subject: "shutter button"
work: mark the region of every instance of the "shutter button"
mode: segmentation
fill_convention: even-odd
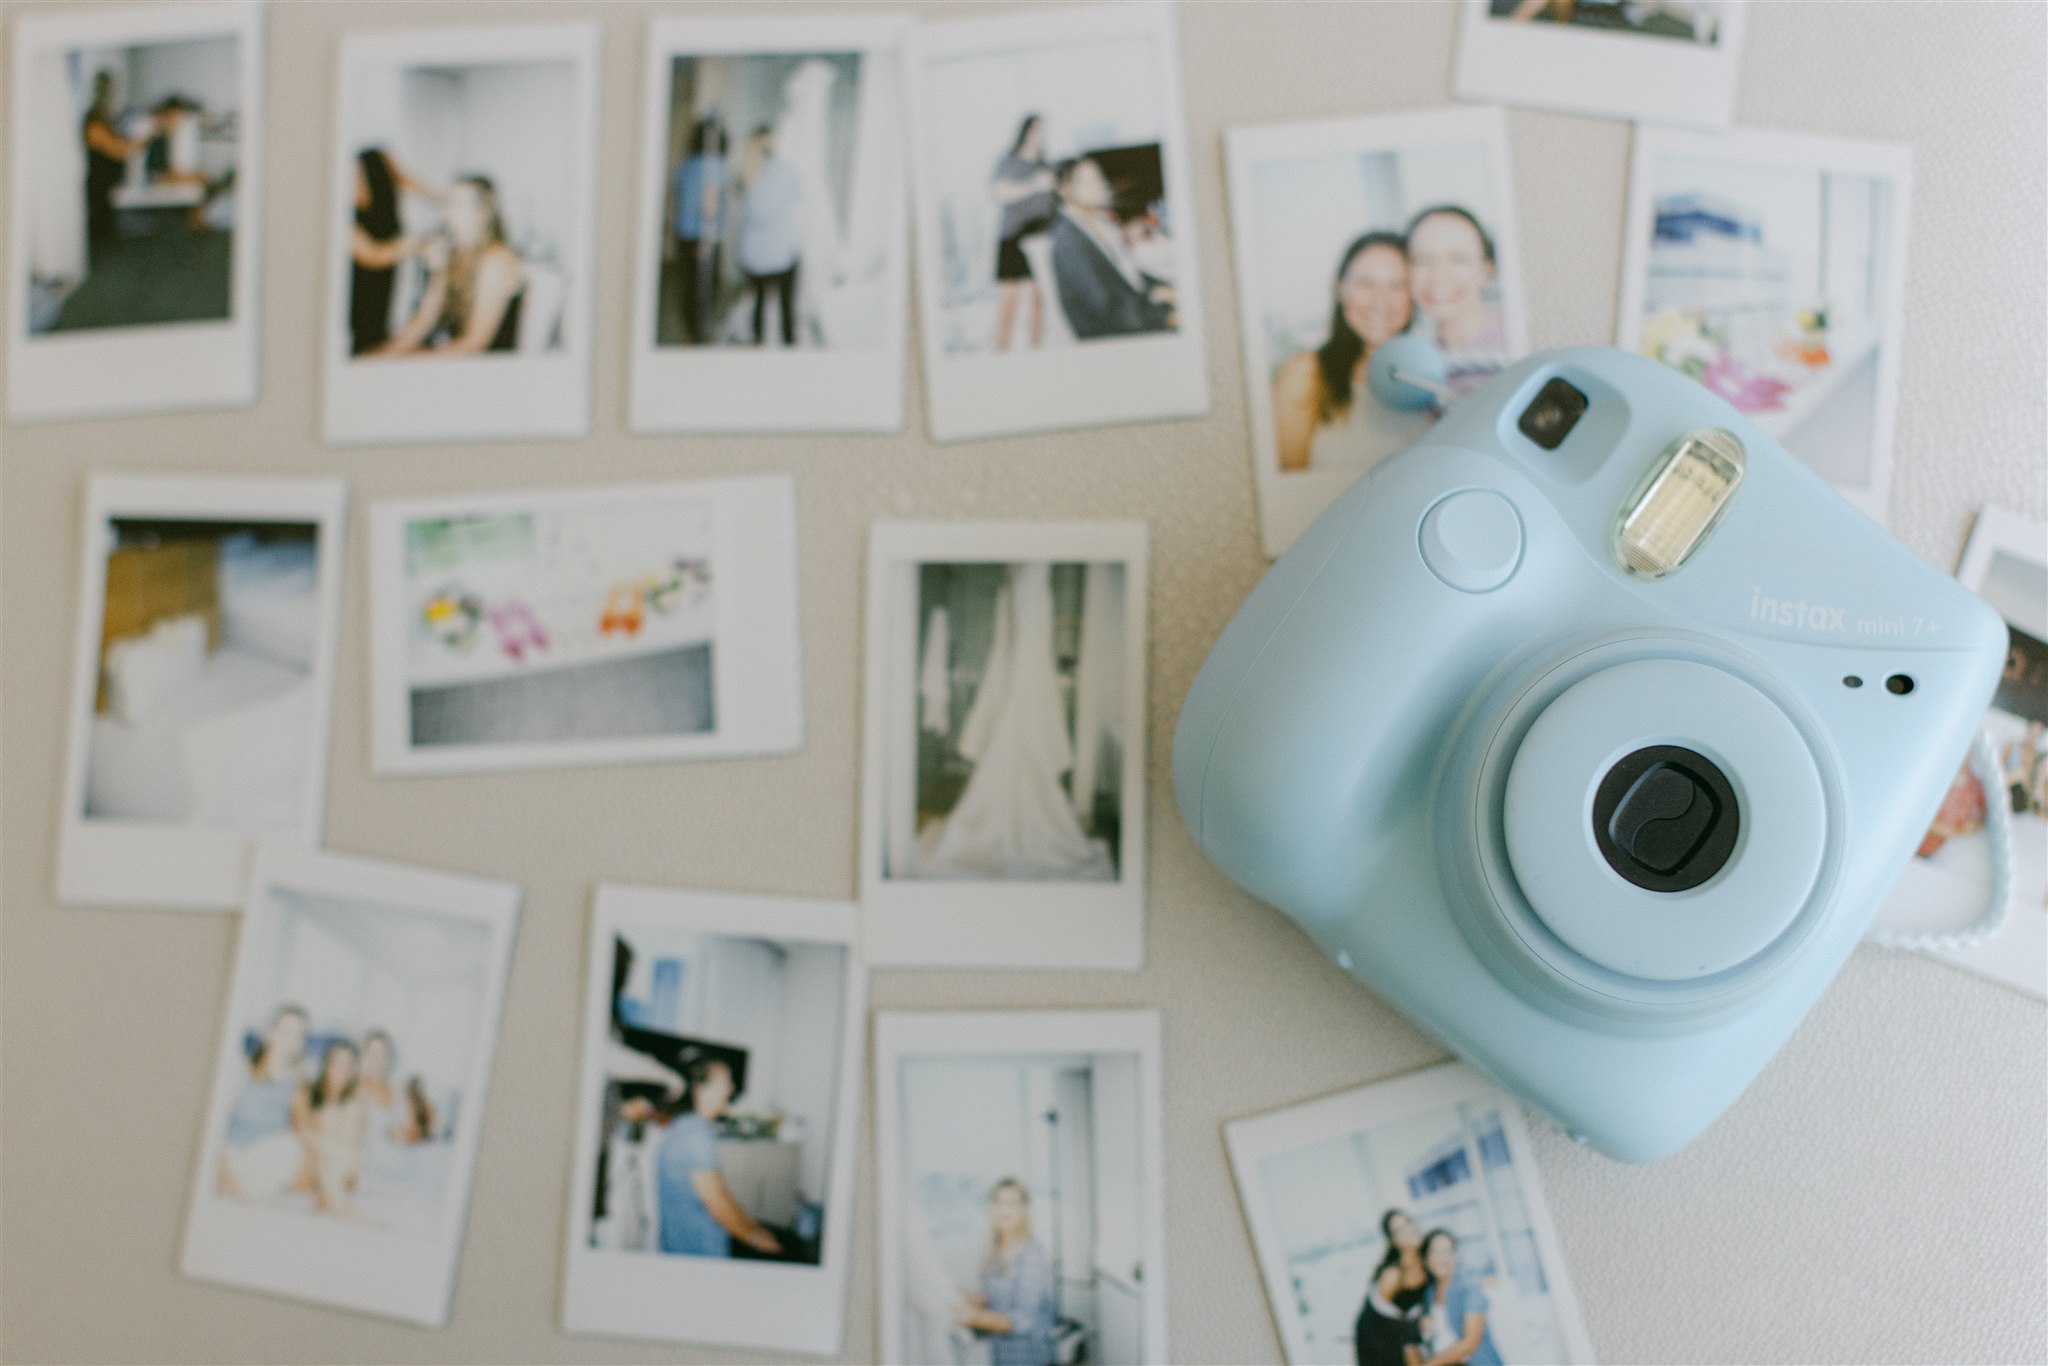
[[[1483,593],[1499,587],[1515,574],[1523,547],[1523,530],[1515,506],[1500,493],[1486,489],[1468,489],[1448,494],[1433,505],[1422,518],[1419,536],[1420,553],[1427,567],[1446,584],[1465,593]]]

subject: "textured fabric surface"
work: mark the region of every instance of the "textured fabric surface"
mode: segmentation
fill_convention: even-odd
[[[846,898],[856,886],[861,570],[867,524],[880,517],[1141,517],[1153,531],[1149,961],[1138,975],[886,973],[875,980],[877,1008],[1158,1005],[1166,1012],[1168,1299],[1173,1357],[1198,1362],[1271,1361],[1279,1351],[1219,1138],[1220,1122],[1437,1061],[1444,1054],[1201,860],[1173,811],[1166,769],[1176,708],[1208,647],[1260,573],[1219,141],[1225,125],[1445,105],[1457,18],[1451,4],[1201,4],[1183,10],[1182,43],[1214,411],[1200,420],[934,448],[914,377],[909,431],[887,438],[634,438],[623,424],[645,8],[626,4],[272,5],[261,399],[253,410],[0,429],[1,895],[0,1356],[10,1361],[733,1361],[743,1353],[564,1337],[556,1324],[588,898],[597,879]],[[184,1282],[174,1272],[235,931],[231,916],[58,908],[51,891],[84,477],[93,467],[344,474],[357,498],[351,555],[365,550],[361,506],[378,499],[451,490],[791,470],[799,483],[807,740],[801,754],[769,760],[376,781],[368,774],[365,569],[351,558],[342,622],[327,834],[333,848],[516,880],[527,889],[451,1326],[440,1333]],[[2042,1138],[2048,1119],[2042,1006],[1936,963],[1865,948],[1750,1092],[1696,1145],[1654,1168],[1623,1168],[1539,1131],[1536,1153],[1594,1342],[1605,1361],[2038,1361],[2048,1355]],[[587,441],[485,448],[326,449],[316,434],[336,36],[348,28],[551,18],[605,21],[594,429]],[[2044,10],[2039,4],[1761,4],[1753,8],[1739,117],[1758,126],[1911,140],[1918,154],[1893,523],[1917,551],[1947,569],[1983,501],[2048,516],[2044,462]],[[1605,341],[1613,326],[1630,130],[1622,123],[1517,111],[1509,118],[1535,344]],[[876,1345],[872,1116],[865,1114],[845,1355],[870,1360]]]

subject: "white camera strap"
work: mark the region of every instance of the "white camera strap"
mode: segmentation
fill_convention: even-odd
[[[1974,924],[1961,930],[1942,932],[1875,931],[1868,937],[1880,946],[1933,953],[1962,951],[1978,946],[1997,934],[2007,917],[2011,895],[2012,871],[2011,838],[2011,797],[1988,732],[1979,731],[1970,750],[1971,765],[1985,792],[1984,828],[1990,865],[1990,888],[1980,916]]]

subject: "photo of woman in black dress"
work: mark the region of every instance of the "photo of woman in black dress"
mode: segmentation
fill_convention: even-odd
[[[1354,1342],[1358,1366],[1417,1366],[1421,1359],[1420,1309],[1430,1280],[1421,1256],[1422,1229],[1404,1210],[1388,1209],[1379,1222],[1388,1247],[1375,1270],[1354,1328]]]

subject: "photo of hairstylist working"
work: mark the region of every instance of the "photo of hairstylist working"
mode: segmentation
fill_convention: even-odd
[[[242,74],[239,38],[231,33],[166,41],[51,49],[35,54],[28,68],[30,119],[39,132],[28,141],[28,331],[33,334],[227,319],[230,315]]]
[[[693,933],[661,927],[634,927],[612,935],[613,982],[595,1177],[585,1245],[595,1250],[709,1258],[763,1259],[815,1265],[820,1262],[848,958],[845,945]]]
[[[350,357],[359,360],[473,356],[484,353],[542,353],[557,348],[571,280],[562,256],[571,212],[570,161],[575,63],[563,60],[420,64],[358,63],[351,71],[346,106],[351,123],[354,186],[347,319]]]
[[[233,1079],[212,1194],[302,1214],[349,1220],[393,1232],[424,1236],[439,1227],[456,1161],[452,1139],[463,1108],[463,1092],[479,1043],[489,929],[479,922],[273,887],[269,896],[274,914],[264,974],[270,985],[261,1014],[239,1023],[242,1075]]]
[[[1165,108],[1152,44],[1143,37],[1117,37],[1005,50],[931,64],[925,129],[939,218],[942,342],[948,353],[1020,351],[1177,330],[1176,263],[1164,167]]]

